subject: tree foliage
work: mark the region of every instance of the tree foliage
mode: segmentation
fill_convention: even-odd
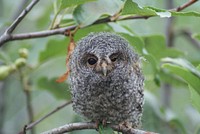
[[[14,22],[11,16],[15,16],[18,10],[25,9],[26,5],[18,1],[10,1],[0,0],[0,32],[2,35],[0,39],[1,46],[0,53],[0,96],[2,103],[0,103],[0,133],[17,133],[21,131],[25,125],[39,119],[66,101],[71,100],[70,88],[68,82],[64,83],[57,83],[56,79],[66,72],[66,59],[68,51],[67,49],[72,39],[77,41],[91,32],[96,32],[105,31],[117,33],[126,38],[139,54],[141,58],[143,71],[145,78],[145,96],[146,100],[144,109],[143,124],[142,129],[164,134],[175,133],[173,134],[200,133],[200,72],[200,31],[199,23],[200,17],[199,3],[194,0],[186,2],[182,0],[173,2],[173,0],[165,1],[111,0],[54,0],[50,1],[46,0],[40,1],[28,13],[24,19],[17,24],[17,28],[6,36],[4,31]],[[45,120],[34,126],[35,133],[39,133],[72,122],[82,121],[82,118],[74,113],[70,105],[57,112]],[[83,130],[72,133],[98,133],[94,130]],[[174,3],[173,7],[166,7],[170,2]],[[17,8],[10,8],[15,4],[19,3]],[[49,36],[49,32],[53,36],[46,38],[37,38]],[[32,119],[29,107],[32,107]],[[32,99],[28,103],[27,98]],[[30,93],[29,98],[26,93]],[[106,129],[101,131],[106,133]]]

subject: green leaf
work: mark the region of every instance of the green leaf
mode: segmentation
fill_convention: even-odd
[[[161,107],[159,101],[155,95],[154,95],[150,92],[146,90],[144,93],[145,95],[145,101],[143,119],[144,119],[143,124],[144,128],[149,128],[148,130],[154,131],[159,133],[164,132],[168,133],[170,134],[175,132],[177,133],[186,134],[186,130],[183,125],[183,124],[179,118],[178,120],[178,117],[170,109],[166,109]],[[166,123],[171,125],[166,125]],[[148,120],[145,119],[149,118],[148,119]]]
[[[121,35],[129,41],[130,45],[134,47],[135,48],[137,49],[135,50],[145,58],[145,60],[147,60],[150,65],[151,65],[152,69],[153,72],[150,72],[154,75],[156,75],[156,73],[158,69],[158,64],[156,62],[155,58],[145,50],[144,46],[145,46],[143,39],[143,38],[136,36],[132,36],[128,34],[120,33],[120,35]]]
[[[99,126],[99,134],[113,134],[114,133],[113,129],[109,127],[104,127],[101,123]]]
[[[176,128],[177,128],[176,131],[176,133],[183,134],[187,134],[186,128],[184,126],[182,121],[181,120],[177,118],[174,118],[170,120],[169,123],[170,125]]]
[[[200,99],[200,75],[200,71],[197,69],[191,64],[187,61],[182,59],[176,59],[166,58],[161,61],[168,62],[164,64],[163,65],[162,67],[169,69],[170,72],[179,76],[183,79],[189,84],[189,88],[191,93],[191,99],[192,103],[197,110],[200,111],[200,103],[199,105]]]
[[[200,123],[195,131],[195,134],[200,134]]]
[[[71,98],[71,97],[69,89],[69,85],[66,83],[58,83],[56,82],[56,78],[50,79],[46,79],[48,78],[44,77],[38,80],[38,87],[42,90],[44,90],[50,92],[55,98],[60,99],[65,99],[70,100]]]
[[[197,93],[195,89],[190,86],[189,86],[191,97],[191,101],[193,106],[200,112],[200,102],[199,104],[200,100],[200,94]]]
[[[169,83],[175,87],[182,86],[187,86],[187,83],[186,83],[182,80],[179,78],[176,77],[178,76],[172,76],[171,73],[165,70],[160,70],[159,72],[159,76],[162,82],[164,82]]]
[[[66,55],[67,46],[68,42],[69,39],[64,39],[62,40],[49,40],[46,46],[46,49],[44,51],[40,52],[39,59],[40,62],[44,62],[44,61],[56,56]]]
[[[177,12],[171,11],[173,17],[174,16],[189,16],[200,17],[200,13],[192,11],[188,12]]]
[[[54,57],[44,62],[33,71],[31,72],[30,77],[31,79],[32,77],[32,81],[36,83],[38,79],[40,79],[42,77],[48,77],[46,78],[50,79],[61,76],[63,74],[66,72],[66,56],[61,56],[57,57]]]
[[[155,11],[156,12],[166,12],[168,10],[164,9],[157,8],[155,7],[148,6],[145,8],[148,8]]]
[[[152,68],[152,74],[155,76],[157,72],[159,67],[158,68],[158,64],[154,57],[150,54],[144,54],[145,59],[146,59],[151,66]]]
[[[69,8],[67,7],[75,6],[86,3],[86,2],[90,2],[95,1],[97,0],[61,0],[61,2],[60,9]]]
[[[70,14],[65,14],[60,22],[59,26],[60,24],[60,27],[64,27],[71,26],[76,24],[74,20],[73,19],[72,15]]]
[[[200,95],[200,79],[197,74],[195,74],[190,70],[192,69],[187,69],[187,67],[183,67],[176,64],[168,63],[164,63],[162,66],[162,68],[166,68],[167,69],[172,73],[177,75],[187,82],[190,86],[191,84],[191,87],[195,89],[198,94]]]
[[[152,54],[152,56],[153,56],[158,60],[162,59],[160,58],[169,57],[178,57],[182,55],[183,54],[182,52],[172,48],[168,48],[166,47],[165,38],[163,36],[157,35],[153,35],[151,36],[143,37],[145,44],[145,49],[146,49],[148,53]]]
[[[146,7],[141,7],[136,3],[131,0],[126,0],[124,7],[122,11],[122,15],[128,15],[133,14],[147,16],[151,16],[151,15],[155,16],[156,14],[157,13],[153,10]]]
[[[104,23],[105,24],[93,25],[92,25],[88,27],[86,27],[77,31],[74,37],[75,41],[77,41],[86,36],[90,33],[93,32],[100,32],[105,31],[110,32],[111,30],[111,29],[108,25]]]
[[[192,35],[193,38],[200,40],[200,34],[199,33],[197,34]]]
[[[86,3],[82,5],[78,5],[80,6],[76,7],[73,13],[74,18],[77,23],[78,24],[82,27],[92,24],[94,22],[103,15],[113,16],[115,14],[119,12],[123,4],[124,3],[120,0],[111,0],[113,1],[105,0],[98,0],[98,1],[87,3]]]
[[[179,58],[175,59],[171,58],[163,58],[162,61],[166,63],[169,63],[177,65],[182,67],[188,70],[195,75],[200,78],[200,71],[193,66],[190,62],[184,59]]]
[[[135,49],[136,47],[137,53],[138,51],[141,55],[142,53],[142,51],[144,47],[144,42],[142,38],[137,36],[132,36],[128,34],[120,33],[120,35],[121,35],[129,41],[130,45],[134,47]]]
[[[41,12],[36,14],[38,14],[37,17],[37,21],[35,21],[37,27],[41,29],[46,29],[47,27],[45,26],[48,26],[50,22],[49,14],[53,13],[52,12],[52,5],[48,5],[50,6],[44,6],[46,7],[42,9],[42,12],[38,11],[36,12]]]
[[[146,90],[144,93],[145,95],[145,104],[144,113],[143,117],[144,121],[143,124],[147,126],[144,128],[148,128],[151,127],[155,129],[150,131],[155,131],[159,133],[163,132],[164,129],[165,131],[165,132],[170,134],[176,132],[176,133],[185,134],[187,133],[186,129],[184,127],[183,123],[172,110],[161,107],[160,101],[157,98],[157,97],[150,92]],[[168,125],[164,125],[163,127],[163,123],[167,123]],[[173,125],[173,130],[171,130],[171,128]],[[147,119],[149,120],[145,120],[145,119],[149,118]],[[171,126],[168,126],[169,124]]]
[[[200,63],[197,67],[197,70],[200,71]]]
[[[154,10],[156,12],[170,12],[172,16],[189,16],[200,17],[200,13],[193,11],[184,12],[180,12],[172,11],[173,10],[169,11],[164,9],[161,9],[153,7],[148,6],[148,8]]]

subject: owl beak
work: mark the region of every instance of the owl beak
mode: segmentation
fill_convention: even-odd
[[[101,66],[102,66],[102,71],[104,76],[108,75],[107,74],[107,65],[104,61]]]

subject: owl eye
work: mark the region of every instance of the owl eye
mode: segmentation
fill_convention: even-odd
[[[110,59],[112,60],[110,61],[115,62],[117,59],[117,57],[115,57]]]
[[[109,57],[112,62],[115,62],[118,58],[119,54],[117,53],[112,54],[110,57]]]
[[[88,64],[93,65],[97,62],[97,59],[93,58],[90,58],[87,60]]]

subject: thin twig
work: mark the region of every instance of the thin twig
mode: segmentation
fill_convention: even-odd
[[[26,97],[26,105],[28,114],[29,122],[30,123],[32,122],[34,117],[33,108],[31,101],[32,101],[30,90],[29,80],[26,78],[21,69],[19,69],[20,78],[21,80],[20,79],[22,86],[22,87]],[[31,132],[31,134],[34,134],[35,133],[34,129],[32,129]],[[24,131],[23,133],[25,133]]]
[[[27,108],[29,120],[29,122],[32,122],[34,117],[33,108],[32,104],[31,103],[32,98],[31,95],[30,91],[26,90],[24,90],[26,98],[26,102],[27,106],[26,105]],[[35,133],[34,129],[31,129],[31,133],[34,134]]]
[[[70,102],[67,102],[59,106],[55,109],[44,116],[37,120],[28,125],[27,124],[26,130],[32,129],[34,126],[38,124],[42,121],[56,112],[60,110],[66,106],[72,103],[72,101],[68,101]]]
[[[96,130],[98,129],[96,123],[88,122],[82,122],[78,123],[75,123],[67,124],[63,126],[56,128],[53,129],[42,133],[43,134],[60,134],[68,132],[71,132],[76,130],[91,129],[96,129]],[[110,127],[115,131],[116,131],[128,134],[157,134],[153,132],[142,131],[144,130],[134,129],[128,128],[124,126],[114,125],[108,124],[107,123],[108,127]]]
[[[25,6],[26,6],[29,1],[30,0],[21,0],[21,4],[20,2],[19,6],[15,12],[12,19],[14,19],[12,20],[16,19],[23,10]]]
[[[13,36],[12,38],[12,33],[18,25],[31,10],[39,1],[40,0],[32,0],[31,2],[21,13],[14,21],[6,30],[2,36],[0,38],[0,47],[5,43],[10,40],[12,40]]]
[[[34,5],[38,4],[36,3],[40,1],[38,0],[32,0],[31,2],[22,12],[14,21],[11,25],[9,28],[8,26],[8,28],[5,33],[5,34],[9,34],[13,32],[17,26],[23,19],[34,6]]]
[[[61,28],[50,30],[41,31],[37,32],[28,33],[14,34],[5,34],[0,37],[0,47],[5,43],[9,41],[16,40],[31,39],[35,38],[39,38],[46,37],[54,35],[60,35],[58,34],[62,35],[66,33],[65,32],[69,30],[70,31],[74,30],[75,29],[80,26],[72,25],[74,26],[64,27],[66,28]],[[121,16],[118,18],[119,19],[114,21],[118,21],[125,20],[136,19],[147,19],[153,16],[135,16],[121,17]],[[107,18],[100,19],[95,22],[92,24],[91,25],[106,23],[111,22],[111,21],[110,17],[105,17]]]
[[[27,33],[17,34],[7,35],[9,34],[5,35],[4,34],[1,38],[0,36],[0,47],[5,43],[9,41],[16,40],[31,39],[35,38],[39,38],[55,35],[60,35],[58,34],[62,35],[66,32],[65,31],[69,30],[73,30],[77,27],[75,26],[68,26],[70,27],[56,29],[52,30],[41,31],[37,32]]]
[[[199,42],[192,37],[192,33],[190,31],[186,30],[182,30],[180,34],[185,36],[187,40],[188,39],[197,49],[200,49],[200,42]]]
[[[189,1],[178,7],[174,9],[171,9],[178,12],[186,8],[194,3],[198,1],[199,0],[189,0]]]
[[[63,28],[59,28],[54,30],[49,30],[37,32],[28,33],[18,34],[5,34],[6,32],[0,37],[0,47],[4,44],[9,41],[16,40],[28,39],[37,38],[45,37],[55,35],[61,34],[62,35],[64,34],[66,30],[73,30],[78,26],[74,25],[72,26],[67,27]],[[97,24],[106,23],[114,21],[128,20],[133,19],[147,19],[154,16],[127,16],[129,17],[118,16],[120,17],[116,20],[111,20],[110,17],[105,18],[97,20],[97,21],[90,25],[89,26]],[[168,10],[171,11],[180,11],[184,9],[189,6],[198,1],[199,0],[192,0],[174,9]],[[39,0],[34,0],[30,5],[34,6]],[[15,24],[14,26],[20,22],[22,18],[15,22],[13,23]],[[28,11],[30,11],[30,7],[29,9]],[[26,14],[25,15],[28,13],[26,11]],[[21,16],[17,17],[20,18],[20,17]],[[11,27],[12,27],[12,25],[10,26]],[[27,6],[29,7],[31,6]],[[25,11],[27,10],[23,10]]]

